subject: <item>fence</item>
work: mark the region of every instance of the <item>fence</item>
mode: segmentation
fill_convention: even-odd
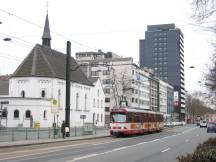
[[[38,129],[32,128],[0,128],[0,142],[14,141],[25,140],[30,140],[49,139],[54,139],[61,138],[62,136],[61,132],[61,128],[36,128]],[[71,127],[70,130],[70,137],[77,136],[87,135],[96,134],[96,127],[93,128],[93,130],[89,131],[84,130],[84,127]]]

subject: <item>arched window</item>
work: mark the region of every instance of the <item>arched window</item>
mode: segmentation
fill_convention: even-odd
[[[24,98],[25,98],[25,91],[23,89],[21,92],[21,97]]]
[[[87,108],[87,94],[85,94],[85,98],[84,107],[85,111]]]
[[[25,118],[30,118],[31,114],[31,111],[30,110],[26,110],[25,114]]]
[[[5,118],[7,117],[7,113],[8,113],[6,109],[5,108],[2,112],[2,117]]]
[[[99,108],[99,99],[97,99],[97,108]]]
[[[76,109],[79,109],[79,93],[76,93]]]
[[[103,100],[101,100],[101,108],[103,108]]]
[[[47,111],[45,109],[43,115],[44,119],[47,119]]]
[[[100,95],[99,88],[97,93],[98,97]]]
[[[19,118],[19,110],[14,110],[14,118]]]
[[[46,94],[45,90],[42,90],[41,92],[41,96],[43,99],[46,95]]]

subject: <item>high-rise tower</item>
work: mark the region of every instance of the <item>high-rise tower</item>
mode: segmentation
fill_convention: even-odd
[[[140,49],[139,48],[140,55],[139,62],[140,60],[140,67],[148,67],[154,70],[156,76],[165,81],[171,84],[174,88],[174,110],[173,115],[180,120],[184,120],[185,116],[185,101],[184,68],[184,38],[183,34],[180,29],[175,27],[175,24],[162,24],[160,25],[151,25],[147,26],[147,30],[145,33],[145,39],[139,41]]]

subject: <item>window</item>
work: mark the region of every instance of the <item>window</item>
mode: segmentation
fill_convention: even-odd
[[[84,108],[86,111],[87,107],[87,94],[85,94],[85,95]]]
[[[99,76],[99,72],[97,71],[91,71],[91,76]]]
[[[47,111],[45,109],[43,115],[44,120],[48,119],[47,118]]]
[[[7,117],[7,113],[8,113],[6,109],[5,108],[2,112],[2,117],[5,118]]]
[[[124,113],[118,112],[120,113],[115,113],[111,114],[111,120],[112,122],[116,122],[121,123],[122,122],[126,122],[126,114]]]
[[[105,107],[105,112],[109,112],[110,110],[110,108],[109,107]]]
[[[25,91],[23,89],[21,92],[21,97],[24,98],[25,98]]]
[[[101,100],[101,108],[103,108],[103,100]]]
[[[93,99],[93,106],[95,109],[95,99]]]
[[[28,118],[29,119],[31,115],[31,111],[30,110],[26,110],[25,114],[25,118]]]
[[[99,108],[99,99],[97,99],[97,108]]]
[[[103,114],[101,114],[101,122],[103,122]]]
[[[45,90],[42,90],[41,93],[41,97],[44,98],[46,94],[45,95]]]
[[[14,110],[14,118],[19,118],[19,110]]]
[[[79,93],[76,93],[76,108],[78,111],[79,107]]]
[[[111,84],[112,83],[111,79],[105,79],[104,81],[103,79],[103,84]]]
[[[134,103],[134,98],[132,98],[132,103]]]
[[[100,93],[99,89],[98,88],[97,95],[99,98]]]
[[[99,122],[99,114],[97,114],[97,122]]]
[[[105,91],[104,92],[108,94],[110,94],[110,90],[111,89],[107,88],[103,90]]]
[[[110,98],[105,98],[105,102],[107,103],[110,102]]]
[[[106,70],[104,70],[103,73],[103,75],[110,75],[110,71]]]
[[[140,122],[139,113],[134,113],[134,122],[136,123]]]

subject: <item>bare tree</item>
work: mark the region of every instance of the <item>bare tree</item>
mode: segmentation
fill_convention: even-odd
[[[119,73],[117,71],[113,70],[112,69],[113,74],[112,72],[112,84],[113,96],[115,99],[116,104],[117,106],[120,102],[121,101],[127,101],[129,100],[132,93],[132,81],[128,75],[127,76],[127,72],[125,69],[123,72]]]
[[[198,22],[201,23],[205,22],[209,19],[215,14],[216,10],[216,1],[214,0],[192,0],[192,7],[194,11],[194,13],[192,17]]]
[[[191,119],[192,123],[193,122],[195,121],[197,116],[202,116],[206,114],[207,113],[211,113],[214,111],[208,107],[202,100],[198,98],[197,94],[189,95],[191,94],[187,95],[186,100],[186,107],[187,115],[187,119]]]
[[[192,0],[192,2],[191,4],[194,12],[193,13],[192,18],[196,21],[194,22],[198,23],[202,30],[203,29],[213,33],[216,39],[216,26],[215,22],[216,18],[215,13],[216,15],[216,0]],[[209,68],[208,72],[205,74],[204,75],[205,78],[204,85],[205,86],[210,90],[209,93],[210,95],[215,96],[216,88],[216,42],[213,42],[212,45],[213,49],[212,58],[211,57],[212,64]]]

